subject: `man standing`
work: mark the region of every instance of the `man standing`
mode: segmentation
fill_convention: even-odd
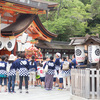
[[[75,69],[76,67],[77,63],[78,64],[76,60],[75,55],[72,55],[72,62]]]
[[[55,64],[55,68],[57,72],[58,75],[59,73],[59,71],[61,63],[61,58],[60,60],[61,54],[60,53],[56,53],[56,57]]]

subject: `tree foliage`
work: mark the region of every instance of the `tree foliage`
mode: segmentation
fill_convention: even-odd
[[[100,3],[100,0],[48,0],[46,1],[51,1],[59,3],[59,4],[55,9],[55,11],[52,11],[48,12],[49,17],[47,19],[46,15],[40,15],[40,18],[44,26],[50,31],[56,34],[58,34],[58,38],[57,36],[56,40],[64,41],[68,41],[69,39],[69,37],[80,36],[85,36],[85,34],[93,34],[100,33],[100,5],[99,7]]]
[[[99,33],[100,35],[100,0],[91,0],[91,4],[87,6],[91,6],[90,7],[88,11],[91,12],[92,20],[88,20],[88,24],[89,30],[87,32],[91,34],[94,34]]]

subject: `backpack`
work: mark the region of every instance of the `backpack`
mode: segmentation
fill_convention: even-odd
[[[65,61],[64,62],[62,68],[62,70],[68,70],[69,68],[69,62]]]

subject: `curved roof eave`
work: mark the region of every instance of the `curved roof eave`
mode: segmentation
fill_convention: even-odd
[[[17,18],[16,22],[15,22],[11,24],[7,27],[1,30],[2,37],[3,36],[15,36],[19,34],[25,30],[31,23],[34,19],[34,16],[36,15],[28,14],[22,14]]]
[[[43,33],[44,34],[49,37],[52,38],[57,37],[57,35],[53,33],[52,33],[45,28],[41,22],[38,16],[39,15],[36,15],[34,20],[35,22],[39,28]]]
[[[43,34],[44,38],[45,36],[52,39],[52,38],[57,37],[57,35],[53,33],[52,33],[45,29],[45,28],[42,24],[38,16],[38,15],[33,14],[35,15],[29,14],[21,14],[18,18],[15,23],[13,23],[7,27],[1,30],[2,37],[3,36],[17,36],[18,35],[27,29],[33,21],[34,21],[36,25],[39,29],[41,32],[40,32],[42,36]]]

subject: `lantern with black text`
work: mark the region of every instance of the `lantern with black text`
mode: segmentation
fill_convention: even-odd
[[[76,61],[79,62],[84,62],[85,58],[84,47],[85,46],[75,46],[75,53]]]
[[[14,49],[16,40],[15,39],[11,39],[11,41],[9,38],[8,42],[7,40],[5,46],[8,51],[12,51]]]
[[[98,63],[100,58],[100,46],[98,45],[89,45],[88,48],[88,54],[89,62],[92,63]]]

